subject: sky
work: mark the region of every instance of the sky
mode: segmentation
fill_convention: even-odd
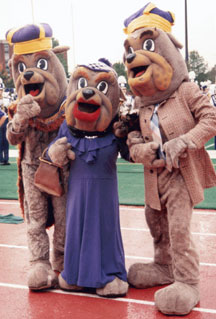
[[[126,36],[123,31],[125,19],[148,3],[150,1],[136,0],[62,0],[58,1],[52,0],[0,0],[0,39],[5,39],[5,34],[9,29],[33,23],[48,23],[51,27],[53,31],[53,36],[58,40],[60,45],[66,45],[70,47],[68,54],[69,71],[72,71],[75,65],[84,63],[95,62],[100,58],[107,58],[111,63],[122,62],[124,50],[123,45]],[[216,0],[210,0],[200,1],[196,0],[187,0],[188,43],[188,51],[197,50],[211,69],[216,64]],[[185,0],[151,0],[160,9],[167,11],[172,11],[175,15],[175,24],[172,28],[172,33],[183,45],[182,54],[185,58]]]

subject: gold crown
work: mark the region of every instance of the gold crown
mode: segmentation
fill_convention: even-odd
[[[37,52],[44,50],[48,50],[52,48],[52,41],[51,37],[46,37],[45,35],[45,31],[42,25],[38,25],[38,27],[40,31],[39,36],[38,38],[20,42],[13,42],[12,38],[13,36],[20,28],[16,28],[12,29],[7,33],[7,37],[6,38],[8,42],[10,45],[14,45],[14,54],[18,54],[19,55],[32,53]]]
[[[142,15],[136,18],[130,22],[128,26],[124,29],[125,34],[130,34],[136,30],[145,27],[155,27],[161,29],[166,32],[171,32],[171,26],[174,25],[175,15],[171,12],[169,12],[173,20],[173,22],[171,22],[166,19],[160,15],[155,13],[149,12],[153,9],[157,7],[154,4],[150,3],[150,4],[146,6],[144,10]]]

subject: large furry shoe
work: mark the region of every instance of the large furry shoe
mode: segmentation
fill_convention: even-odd
[[[199,301],[199,290],[198,285],[190,285],[180,282],[176,282],[171,285],[165,288],[158,290],[155,294],[155,304],[158,309],[163,313],[169,315],[185,315],[189,313],[196,305]]]
[[[174,279],[172,271],[172,266],[170,265],[162,265],[154,263],[150,263],[146,264],[142,263],[135,263],[129,268],[128,275],[128,280],[129,284],[130,284],[136,288],[147,288],[166,284],[173,283]]]
[[[34,290],[40,290],[57,287],[58,282],[58,278],[54,271],[52,269],[49,263],[43,263],[37,262],[39,263],[34,264],[31,269],[29,273],[28,281],[28,285],[29,289]]]
[[[59,283],[59,287],[63,290],[69,291],[80,292],[84,290],[84,289],[85,288],[81,287],[75,285],[71,285],[66,282],[61,275],[61,273],[58,278]]]
[[[128,283],[124,281],[123,281],[117,277],[113,280],[114,281],[108,283],[102,288],[97,288],[96,290],[96,294],[102,297],[106,297],[113,298],[121,297],[126,295],[128,290]]]

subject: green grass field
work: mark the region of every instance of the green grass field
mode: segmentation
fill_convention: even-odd
[[[119,200],[120,204],[127,205],[144,205],[144,186],[143,165],[139,164],[135,164],[129,163],[122,159],[118,159],[117,164],[118,180],[119,196]],[[17,169],[16,158],[10,158],[11,165],[7,166],[0,166],[0,199],[18,199],[17,188]],[[216,209],[216,188],[213,188],[205,190],[205,200],[195,207],[201,208]],[[208,150],[214,150],[214,140],[212,139],[205,145]],[[213,163],[216,170],[216,159],[212,159]],[[10,146],[10,149],[17,149],[13,146]]]

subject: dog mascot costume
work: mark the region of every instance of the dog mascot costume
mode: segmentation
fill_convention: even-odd
[[[27,25],[19,29],[13,29],[7,32],[6,37],[9,43],[14,45],[14,53],[10,62],[9,61],[18,96],[18,102],[10,106],[9,112],[11,119],[7,128],[7,137],[11,145],[19,145],[19,157],[18,161],[19,173],[19,197],[24,213],[27,224],[27,235],[31,269],[29,274],[28,283],[29,288],[33,290],[38,290],[55,286],[59,279],[53,270],[60,272],[63,268],[65,231],[65,208],[66,204],[65,195],[59,198],[54,196],[49,196],[34,186],[34,175],[39,165],[39,158],[46,147],[56,136],[59,128],[64,119],[64,104],[67,87],[66,75],[63,67],[56,55],[69,49],[66,47],[57,47],[52,50],[52,30],[48,24],[41,24],[39,25]],[[55,224],[53,242],[53,259],[51,267],[49,253],[49,239],[45,227],[53,225],[50,216],[53,216]]]
[[[92,287],[98,295],[105,297],[113,297],[124,296],[127,292],[128,288],[124,257],[124,253],[120,229],[119,216],[119,209],[116,164],[118,150],[126,160],[129,156],[126,139],[117,139],[112,132],[113,123],[116,119],[121,93],[117,79],[117,74],[106,59],[101,59],[96,63],[77,66],[71,76],[68,89],[66,109],[66,119],[60,128],[58,136],[48,149],[48,156],[51,161],[59,165],[67,164],[71,159],[67,199],[66,222],[66,234],[64,268],[59,277],[59,284],[62,289],[73,291],[83,291]]]
[[[155,295],[155,305],[163,314],[186,315],[199,301],[199,257],[191,238],[190,227],[193,206],[204,199],[203,189],[216,186],[216,174],[210,159],[204,147],[205,143],[216,134],[216,111],[210,104],[208,99],[202,95],[197,85],[189,81],[186,65],[179,51],[181,46],[171,33],[171,26],[174,22],[173,13],[161,11],[149,2],[146,6],[125,20],[125,31],[128,36],[124,44],[125,48],[124,61],[127,68],[128,82],[133,93],[136,97],[136,106],[139,107],[139,112],[141,132],[133,132],[129,133],[127,142],[130,148],[130,156],[135,163],[144,163],[145,203],[145,215],[154,243],[154,262],[149,264],[136,263],[129,268],[128,280],[131,285],[138,288],[145,288],[167,284],[171,284],[157,291]]]

